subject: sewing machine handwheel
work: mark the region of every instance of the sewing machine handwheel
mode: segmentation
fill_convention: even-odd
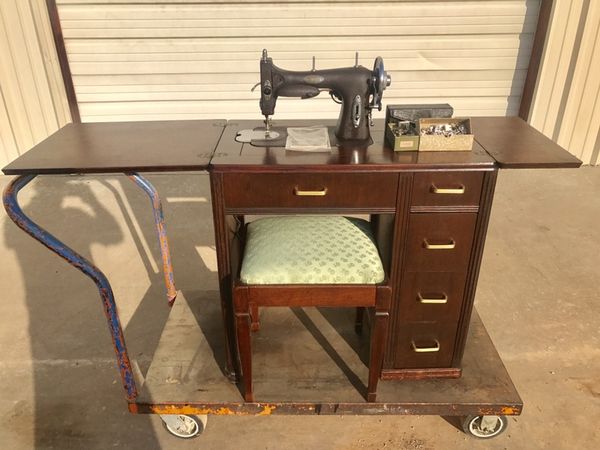
[[[373,86],[374,90],[372,103],[371,107],[374,108],[375,106],[378,110],[382,110],[382,102],[383,92],[391,83],[391,79],[385,70],[383,60],[379,55],[375,60],[374,64],[373,73]]]

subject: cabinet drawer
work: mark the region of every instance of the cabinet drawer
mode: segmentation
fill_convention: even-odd
[[[230,173],[224,175],[225,208],[313,208],[358,209],[395,209],[398,174],[388,173],[321,174],[317,173],[253,174],[240,174]]]
[[[411,321],[431,321],[449,323],[458,321],[461,309],[466,279],[466,273],[443,272],[405,272],[400,289],[400,306],[402,314],[402,320]]]
[[[481,192],[483,177],[483,172],[424,172],[414,174],[412,201],[412,206],[478,206]]]
[[[410,214],[407,244],[406,271],[417,271],[440,272],[446,271],[459,272],[465,272],[469,261],[477,215],[476,213],[427,213],[423,214]]]
[[[395,363],[396,368],[423,368],[450,367],[452,362],[457,325],[455,324],[442,325],[438,323],[401,323],[399,328],[398,339],[395,351],[396,354]]]

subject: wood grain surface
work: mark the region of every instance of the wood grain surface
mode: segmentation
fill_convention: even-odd
[[[371,130],[372,144],[349,142],[339,146],[332,146],[331,151],[315,152],[290,151],[282,147],[257,147],[247,143],[240,143],[235,140],[236,134],[242,129],[252,129],[263,126],[261,121],[229,121],[210,165],[217,170],[239,170],[264,172],[301,170],[322,171],[386,171],[467,168],[493,168],[495,162],[480,145],[475,143],[471,152],[394,152],[384,141],[383,120],[377,120]],[[279,121],[275,120],[273,126],[308,126],[321,125],[328,126],[331,136],[335,121],[329,120],[295,120]]]
[[[118,172],[179,171],[206,170],[226,122],[222,121],[185,121],[129,122],[69,124],[35,146],[3,169],[6,175],[32,174],[112,173]]]
[[[136,171],[185,171],[206,170],[210,165],[220,171],[244,170],[261,172],[284,171],[375,171],[481,169],[492,169],[497,164],[502,168],[534,168],[579,167],[581,161],[518,118],[514,117],[473,118],[476,141],[471,152],[393,152],[384,141],[382,120],[377,121],[371,131],[373,143],[369,145],[350,143],[334,148],[330,151],[314,153],[287,151],[281,147],[255,147],[234,141],[238,130],[262,126],[260,121],[227,121],[222,120],[127,122],[68,124],[2,169],[6,175],[35,174],[107,173]],[[286,125],[304,126],[322,124],[333,127],[334,121],[307,120],[280,122]]]
[[[575,168],[580,166],[582,162],[563,148],[518,117],[480,117],[472,119],[472,124],[475,134],[475,139],[497,162],[500,168]]]

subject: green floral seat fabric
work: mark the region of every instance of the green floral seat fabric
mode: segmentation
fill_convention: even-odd
[[[383,281],[385,274],[370,228],[369,222],[361,219],[336,216],[287,216],[263,218],[250,223],[247,228],[247,240],[240,278],[246,284],[375,284]]]

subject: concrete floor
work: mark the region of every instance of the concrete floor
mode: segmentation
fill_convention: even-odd
[[[524,401],[524,415],[509,419],[510,427],[504,435],[484,443],[467,437],[440,417],[338,417],[332,416],[210,417],[207,432],[193,441],[180,441],[165,432],[157,416],[133,416],[127,412],[97,291],[90,281],[16,228],[2,211],[0,244],[1,264],[0,292],[0,440],[2,449],[57,448],[232,449],[490,449],[594,449],[600,446],[600,290],[600,169],[584,168],[577,170],[504,171],[500,174],[479,284],[476,305]],[[114,288],[131,355],[138,360],[143,371],[148,366],[169,311],[165,304],[151,214],[146,197],[124,177],[41,177],[21,194],[27,213],[95,263],[107,274]],[[178,287],[184,290],[217,289],[208,183],[206,175],[150,176],[163,196]],[[2,188],[10,178],[0,177]]]

